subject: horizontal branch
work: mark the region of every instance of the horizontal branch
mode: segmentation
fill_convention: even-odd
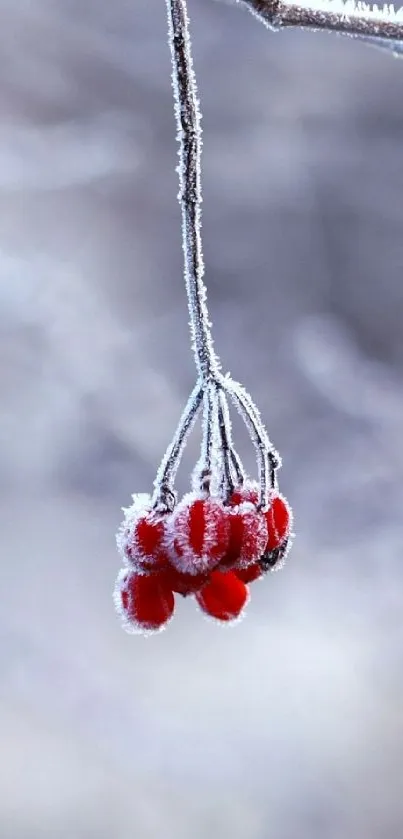
[[[303,0],[299,4],[285,0],[238,0],[241,4],[247,6],[249,10],[270,28],[275,30],[291,27],[338,33],[356,37],[390,50],[398,54],[403,54],[403,9],[395,10],[392,5],[372,6],[351,0]]]

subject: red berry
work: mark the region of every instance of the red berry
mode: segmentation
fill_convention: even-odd
[[[233,571],[224,572],[218,571],[213,571],[210,576],[210,580],[196,596],[196,600],[203,611],[218,620],[226,622],[233,620],[239,617],[247,602],[249,594],[246,586]]]
[[[218,564],[227,550],[229,537],[229,525],[228,516],[220,501],[211,497],[199,497],[193,494],[187,494],[182,500],[174,512],[170,523],[169,532],[170,539],[169,553],[172,564],[181,572],[194,575],[212,570]]]
[[[248,566],[249,567],[239,569],[235,572],[237,577],[241,580],[246,584],[249,584],[262,577],[264,572],[261,566],[258,562],[255,562]]]
[[[156,571],[166,567],[168,559],[163,543],[167,516],[159,513],[152,509],[150,496],[144,494],[133,497],[133,503],[131,507],[125,510],[125,518],[117,537],[118,548],[125,562],[137,570],[145,572]]]
[[[292,513],[287,501],[283,496],[277,494],[272,497],[269,508],[264,515],[266,519],[268,534],[268,539],[265,547],[263,553],[267,554],[279,547],[288,536],[291,528],[292,517]],[[256,505],[259,500],[259,488],[257,483],[249,480],[242,486],[235,489],[230,498],[230,505],[235,506],[246,500]]]
[[[164,533],[164,524],[162,518],[150,513],[145,513],[137,522],[134,531],[134,535],[139,551],[146,556],[153,556],[157,552],[161,545]]]
[[[208,572],[198,574],[194,575],[181,572],[171,566],[163,572],[163,576],[172,591],[179,593],[184,596],[198,592],[205,585],[209,578]]]
[[[174,595],[167,583],[156,575],[144,575],[129,571],[126,569],[118,575],[115,590],[115,604],[124,621],[125,628],[130,632],[136,631],[150,632],[159,630],[167,623],[174,613]]]
[[[255,481],[247,480],[243,485],[235,489],[231,495],[229,502],[231,506],[237,506],[246,501],[256,505],[259,499],[259,486]]]
[[[266,517],[268,533],[268,539],[264,553],[274,550],[279,546],[288,534],[290,529],[291,511],[286,501],[282,496],[276,495],[273,499],[270,508],[266,513]]]
[[[167,517],[151,511],[142,515],[137,521],[134,528],[130,542],[130,554],[133,561],[134,565],[145,571],[156,571],[165,568],[169,561],[165,547],[163,542],[165,534],[166,524]]]
[[[228,548],[221,562],[219,567],[230,568],[236,568],[245,567],[257,560],[264,550],[267,543],[268,536],[265,515],[257,510],[251,503],[245,502],[233,509],[229,509],[228,514],[230,526],[229,543]]]

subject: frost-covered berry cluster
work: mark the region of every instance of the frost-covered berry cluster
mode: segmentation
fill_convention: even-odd
[[[221,364],[213,346],[207,303],[201,236],[201,118],[191,51],[186,0],[166,0],[177,134],[179,142],[179,201],[181,210],[185,284],[189,309],[192,346],[197,370],[197,380],[173,438],[161,462],[154,484],[154,493],[135,495],[131,506],[124,510],[124,520],[118,533],[117,542],[124,567],[119,573],[114,592],[115,604],[127,631],[148,634],[162,630],[174,614],[176,595],[192,596],[205,614],[222,623],[234,622],[241,617],[249,598],[249,586],[283,563],[292,541],[292,513],[286,500],[279,492],[277,472],[281,462],[269,439],[257,408],[243,387],[221,371]],[[246,5],[272,28],[293,25],[321,28],[356,35],[403,52],[402,11],[395,13],[393,7],[371,8],[362,3],[327,1],[296,6],[286,2],[279,4],[270,0],[242,0]],[[193,471],[191,489],[179,502],[174,488],[176,474],[188,436],[201,409],[203,413],[203,431],[200,458]],[[244,422],[256,451],[259,480],[255,482],[247,477],[232,441],[228,401],[236,407]]]
[[[249,599],[249,585],[281,564],[289,547],[291,523],[291,511],[285,499],[276,491],[271,492],[268,510],[264,511],[259,507],[259,488],[257,483],[247,480],[231,491],[229,495],[213,496],[206,490],[187,493],[175,507],[162,509],[160,503],[153,505],[151,496],[143,494],[133,496],[133,504],[125,510],[125,517],[117,537],[118,547],[125,566],[118,576],[115,591],[115,604],[127,631],[149,634],[164,628],[175,612],[175,595],[192,596],[202,611],[217,621],[227,623],[238,620],[243,614]]]
[[[162,629],[174,614],[175,595],[192,596],[204,613],[223,623],[235,621],[242,615],[249,597],[249,584],[281,565],[290,546],[291,532],[291,510],[279,491],[276,472],[282,462],[270,441],[256,405],[243,387],[221,371],[221,364],[213,346],[207,303],[201,242],[201,184],[200,165],[201,143],[200,113],[191,53],[186,0],[166,0],[179,150],[179,200],[181,208],[185,283],[189,308],[192,345],[197,371],[197,380],[156,476],[153,495],[135,495],[131,506],[124,510],[124,520],[117,536],[118,547],[124,566],[118,577],[114,591],[115,604],[126,629],[147,634]],[[179,502],[175,488],[175,478],[188,437],[198,416],[203,412],[201,455],[192,473],[191,489]],[[232,440],[229,401],[238,410],[255,448],[259,480],[255,482],[248,478]]]

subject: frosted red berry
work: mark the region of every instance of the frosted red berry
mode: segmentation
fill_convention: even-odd
[[[185,596],[198,592],[207,582],[209,578],[209,574],[208,572],[196,574],[195,575],[178,571],[176,568],[171,566],[162,572],[164,579],[174,592],[178,593]]]
[[[249,502],[255,505],[258,503],[259,497],[259,485],[254,481],[248,480],[241,486],[235,488],[230,497],[230,502],[231,506],[237,506],[244,502]]]
[[[249,584],[261,578],[264,574],[264,570],[259,562],[255,562],[245,568],[241,568],[236,570],[236,574],[238,578],[244,582],[245,584]]]
[[[291,525],[291,510],[285,498],[275,491],[270,501],[270,507],[264,514],[266,518],[268,537],[264,552],[265,553],[272,551],[280,546],[289,533]],[[230,498],[230,503],[232,506],[239,504],[243,501],[249,501],[254,504],[257,504],[259,499],[259,489],[257,483],[250,481],[246,481],[244,485],[235,489]]]
[[[167,565],[168,559],[164,543],[166,524],[168,516],[157,511],[152,508],[150,495],[143,495],[133,496],[133,504],[125,510],[125,518],[117,537],[118,547],[125,563],[139,571],[144,572],[159,571]]]
[[[134,526],[129,545],[130,556],[134,565],[145,571],[156,571],[165,568],[169,561],[164,543],[167,517],[153,511],[149,511],[140,516]]]
[[[265,515],[256,509],[252,503],[246,502],[236,507],[227,509],[230,527],[228,548],[219,566],[225,568],[242,568],[251,564],[264,552],[268,538],[267,527]]]
[[[169,555],[172,563],[180,572],[194,575],[212,570],[220,561],[227,550],[229,537],[229,525],[228,516],[220,500],[212,497],[199,497],[193,494],[187,494],[181,501],[172,515],[168,533],[169,543]]]
[[[115,605],[122,617],[127,631],[136,631],[153,632],[163,628],[172,616],[174,611],[174,594],[166,581],[157,575],[142,575],[129,570],[124,570],[118,577],[115,590]]]
[[[289,533],[291,516],[291,512],[287,502],[282,496],[276,495],[273,499],[270,508],[266,513],[266,517],[268,532],[268,539],[265,552],[274,550],[280,545]]]
[[[249,595],[247,587],[238,577],[233,571],[222,572],[220,571],[213,571],[210,576],[210,580],[196,596],[196,599],[201,609],[210,616],[220,621],[227,622],[234,620],[240,617],[248,601]]]

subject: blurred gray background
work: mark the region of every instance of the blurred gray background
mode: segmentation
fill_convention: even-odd
[[[119,564],[113,536],[132,492],[148,491],[194,379],[182,278],[174,128],[164,2],[145,0],[0,0],[0,514],[1,518],[0,691],[0,838],[9,839],[398,839],[403,836],[403,616],[402,612],[403,474],[403,60],[340,37],[299,33],[271,34],[242,8],[208,0],[189,0],[196,64],[204,116],[204,252],[216,343],[225,367],[253,393],[284,461],[280,485],[294,506],[297,538],[286,569],[254,587],[246,620],[229,631],[205,621],[191,601],[179,601],[175,619],[164,634],[148,639],[124,635],[114,613],[111,595]],[[195,430],[178,480],[185,491],[200,442]],[[235,440],[251,472],[256,466],[242,425],[235,421]]]

